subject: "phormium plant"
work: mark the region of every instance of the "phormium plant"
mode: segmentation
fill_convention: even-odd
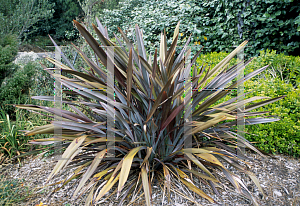
[[[79,97],[76,101],[64,98],[63,103],[69,105],[75,112],[41,106],[27,105],[18,105],[17,107],[36,111],[41,113],[46,112],[54,116],[61,113],[62,119],[26,132],[26,136],[45,133],[53,133],[55,129],[61,129],[62,134],[48,139],[42,139],[31,141],[37,144],[51,144],[57,142],[65,142],[66,148],[62,156],[51,173],[47,181],[68,165],[77,167],[72,177],[65,181],[63,185],[79,176],[80,180],[73,197],[90,191],[87,203],[96,204],[108,192],[113,189],[121,203],[143,190],[147,206],[151,204],[151,187],[155,181],[163,186],[164,193],[170,198],[171,190],[180,188],[173,181],[180,182],[198,195],[211,203],[216,203],[214,199],[197,187],[192,176],[197,178],[216,193],[225,188],[218,173],[222,171],[240,195],[249,198],[255,205],[259,204],[241,180],[224,166],[225,162],[250,176],[261,192],[263,192],[256,177],[245,167],[240,164],[242,160],[245,164],[249,160],[244,154],[236,150],[237,139],[244,146],[262,154],[245,139],[235,134],[231,129],[236,123],[237,107],[241,104],[247,103],[244,112],[246,117],[263,114],[263,112],[253,113],[248,111],[278,100],[284,96],[251,104],[252,101],[267,98],[265,97],[253,97],[242,102],[234,98],[218,105],[211,106],[230,92],[245,80],[247,80],[265,70],[266,66],[246,75],[244,79],[234,80],[243,66],[242,62],[230,68],[224,66],[248,43],[244,42],[213,68],[202,68],[200,73],[193,72],[191,81],[185,78],[185,72],[189,73],[191,68],[186,66],[187,62],[193,65],[201,50],[190,60],[186,59],[184,55],[190,40],[189,38],[184,47],[177,55],[175,51],[179,32],[179,23],[175,30],[172,44],[167,51],[166,34],[162,32],[159,53],[158,57],[157,49],[152,59],[147,56],[140,29],[136,24],[136,48],[129,40],[121,29],[119,29],[125,44],[116,36],[119,46],[115,48],[113,61],[102,46],[117,46],[109,38],[106,30],[99,21],[93,27],[99,39],[100,43],[79,23],[73,20],[79,31],[96,54],[98,62],[94,62],[83,53],[78,47],[74,46],[88,65],[88,69],[83,72],[76,71],[71,64],[66,65],[48,57],[49,61],[60,67],[63,72],[73,75],[73,79],[62,75],[61,82],[64,87],[72,90]],[[114,83],[107,81],[107,68],[108,62],[114,62],[113,66],[115,77]],[[279,120],[266,118],[251,118],[246,121],[250,124],[262,123]],[[186,122],[184,116],[188,114],[184,109],[191,102],[191,121]],[[190,149],[185,146],[185,138],[190,135],[193,139]],[[208,88],[227,88],[227,90],[209,90],[201,89],[204,84]],[[53,101],[53,96],[41,96],[36,99]],[[108,118],[115,120],[113,129],[107,122]],[[187,84],[191,84],[192,90],[186,92]],[[184,101],[190,93],[192,102]],[[217,74],[209,83],[205,81]],[[108,90],[113,86],[113,91]]]

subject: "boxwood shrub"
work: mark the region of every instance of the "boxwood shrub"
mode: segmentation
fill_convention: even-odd
[[[268,115],[272,115],[281,119],[281,121],[264,124],[246,126],[246,137],[249,141],[254,142],[257,147],[266,152],[271,153],[281,153],[290,154],[296,156],[300,156],[300,133],[298,132],[300,129],[300,118],[299,114],[300,106],[300,90],[299,85],[300,61],[300,57],[288,56],[281,54],[276,54],[276,51],[266,50],[268,51],[261,51],[259,56],[254,58],[252,62],[245,69],[245,73],[252,72],[255,68],[259,68],[269,64],[270,66],[263,74],[256,78],[245,82],[245,92],[252,91],[246,97],[259,96],[263,96],[274,97],[282,95],[288,95],[284,99],[261,108],[266,111],[270,111]],[[225,52],[213,52],[206,54],[202,54],[197,61],[198,66],[204,64],[213,67],[223,58],[229,55]],[[230,97],[229,96],[223,100],[225,101]],[[236,62],[234,58],[232,64]],[[232,95],[237,95],[233,93]]]
[[[286,83],[282,80],[278,78],[273,78],[269,75],[266,74],[267,78],[253,81],[249,81],[245,83],[245,91],[254,91],[247,96],[259,96],[257,95],[272,97],[283,95],[288,95],[284,99],[264,107],[264,111],[270,111],[269,115],[273,115],[280,118],[281,120],[277,122],[267,123],[269,124],[251,125],[246,127],[246,131],[250,133],[246,135],[247,139],[252,142],[255,142],[257,147],[267,152],[274,153],[284,153],[298,156],[300,153],[300,122],[299,118],[300,106],[300,88],[295,89],[291,83]]]

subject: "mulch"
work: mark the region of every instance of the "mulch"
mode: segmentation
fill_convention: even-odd
[[[263,196],[258,189],[248,176],[238,171],[226,164],[227,169],[242,179],[248,190],[254,194],[259,205],[276,206],[286,206],[290,205],[293,206],[300,205],[300,163],[299,159],[294,158],[282,155],[277,155],[273,157],[262,157],[257,154],[247,152],[247,155],[257,160],[253,164],[252,171],[257,177],[266,196]],[[37,205],[41,203],[45,205],[84,205],[85,201],[85,196],[76,200],[72,197],[74,189],[78,181],[71,181],[63,188],[55,193],[50,192],[58,185],[45,187],[45,182],[55,165],[59,156],[46,157],[38,156],[28,158],[23,161],[21,166],[17,163],[5,165],[1,165],[0,174],[6,180],[22,180],[22,188],[28,188],[26,201],[18,203],[13,203],[13,205]],[[167,198],[163,198],[163,193],[161,189],[158,185],[153,185],[153,205],[162,205],[175,205],[179,206],[188,205],[214,205],[192,193],[183,188],[181,193],[174,191],[171,195],[171,202],[167,203]],[[223,183],[227,189],[218,196],[202,184],[196,185],[206,193],[216,200],[222,205],[235,205],[239,206],[252,205],[249,200],[239,196],[229,182],[225,181]],[[72,170],[62,173],[48,183],[52,184],[72,175]],[[118,205],[115,196],[112,196],[99,204],[109,206]],[[145,205],[143,198],[143,194],[141,197],[130,205]],[[225,179],[224,173],[220,173],[221,179]],[[185,200],[184,196],[188,196],[191,200]]]

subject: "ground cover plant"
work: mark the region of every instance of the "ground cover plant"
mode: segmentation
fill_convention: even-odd
[[[16,160],[20,163],[21,158],[26,156],[39,153],[40,150],[45,150],[45,148],[41,148],[41,146],[27,143],[34,138],[45,138],[50,136],[48,135],[38,135],[34,137],[24,135],[24,131],[27,131],[32,129],[36,126],[40,125],[41,123],[45,124],[51,121],[44,117],[35,115],[34,113],[28,113],[27,111],[18,109],[15,113],[16,120],[13,120],[12,117],[3,110],[0,110],[0,164],[6,163],[8,162],[12,162]]]
[[[0,204],[3,205],[14,205],[24,200],[29,193],[29,188],[23,185],[24,184],[24,180],[14,179],[16,180],[7,180],[7,178],[3,175],[1,173],[0,178]]]
[[[234,98],[218,105],[213,105],[243,82],[245,78],[237,79],[237,73],[245,66],[241,62],[231,67],[226,66],[233,57],[247,44],[246,40],[213,68],[203,66],[198,74],[196,66],[192,72],[192,78],[187,78],[201,50],[191,59],[187,58],[189,50],[190,37],[179,53],[175,53],[179,34],[179,22],[176,28],[168,50],[166,32],[162,32],[159,52],[155,50],[154,57],[149,56],[146,51],[140,29],[136,24],[136,46],[132,44],[123,31],[119,29],[123,41],[115,35],[118,45],[114,50],[114,58],[110,55],[111,49],[104,50],[101,46],[115,46],[108,36],[107,31],[99,21],[93,27],[100,43],[79,22],[73,21],[77,28],[96,55],[96,62],[89,58],[78,47],[74,45],[86,63],[83,72],[78,72],[68,60],[66,65],[51,58],[47,59],[73,78],[63,74],[60,80],[63,86],[69,89],[68,93],[79,96],[76,101],[65,96],[62,103],[71,106],[73,112],[56,108],[31,105],[17,105],[18,108],[26,109],[50,116],[61,115],[61,119],[25,132],[27,136],[49,133],[60,130],[62,134],[56,134],[53,138],[35,140],[30,143],[46,145],[60,143],[65,149],[59,161],[49,176],[47,182],[65,168],[76,167],[74,174],[59,185],[58,189],[73,180],[79,179],[73,197],[87,193],[86,205],[98,203],[111,190],[113,195],[117,195],[120,203],[128,202],[143,190],[146,205],[151,205],[152,185],[156,182],[162,186],[164,194],[170,200],[171,191],[180,189],[174,180],[187,187],[198,196],[211,203],[217,203],[214,199],[198,188],[192,176],[196,178],[217,194],[224,189],[219,172],[223,173],[238,193],[242,196],[250,199],[254,205],[260,205],[238,176],[226,169],[225,164],[228,164],[250,176],[262,194],[263,192],[256,177],[250,170],[249,160],[237,147],[237,139],[239,145],[253,150],[263,155],[245,139],[230,129],[236,125],[237,107],[243,103]],[[255,97],[245,100],[246,104],[244,112],[246,117],[264,114],[265,112],[252,113],[249,111],[284,98],[280,96],[262,101],[265,97]],[[247,121],[254,124],[277,121],[273,118],[252,118]],[[265,66],[246,75],[246,81],[268,68]],[[34,99],[53,101],[53,96],[41,96]],[[110,79],[111,71],[108,65],[112,66],[115,79]],[[213,89],[209,90],[203,89],[203,84],[208,88],[228,88],[221,90]],[[44,67],[54,76],[58,75],[49,71],[54,69]],[[252,104],[256,100],[262,100]]]

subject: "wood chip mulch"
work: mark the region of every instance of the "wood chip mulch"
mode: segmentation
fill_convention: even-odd
[[[257,160],[252,171],[257,177],[265,194],[265,198],[258,190],[258,189],[248,176],[240,173],[228,166],[228,169],[241,178],[247,187],[255,196],[259,205],[276,206],[296,206],[300,205],[300,163],[299,159],[293,158],[288,156],[280,155],[275,156],[275,158],[263,157],[257,154],[247,152],[247,155]],[[43,187],[48,177],[55,165],[59,156],[57,155],[50,157],[43,157],[39,156],[28,158],[22,162],[22,167],[18,163],[7,165],[1,165],[0,172],[3,180],[23,180],[22,187],[27,188],[27,197],[25,201],[17,203],[13,203],[13,205],[53,205],[57,206],[84,205],[85,201],[85,196],[76,200],[72,197],[77,181],[71,181],[65,187],[51,195],[51,191],[58,186]],[[159,186],[153,185],[153,205],[175,205],[179,206],[190,205],[218,205],[212,204],[201,198],[196,196],[192,193],[186,192],[178,193],[174,191],[171,195],[171,203],[167,202],[166,196],[163,201],[163,192]],[[215,199],[222,205],[233,205],[242,206],[251,205],[251,202],[247,199],[239,197],[232,188],[232,186],[228,183],[229,190],[221,192],[220,196],[215,195],[212,191],[204,187],[204,185],[196,185],[201,189]],[[53,179],[49,184],[57,182],[71,175],[73,170],[61,173],[61,175]],[[115,196],[97,205],[102,205],[109,206],[118,205]],[[140,199],[130,205],[146,205],[142,195]],[[191,201],[188,201],[183,198],[183,194],[189,197]],[[127,202],[122,205],[128,205]]]

